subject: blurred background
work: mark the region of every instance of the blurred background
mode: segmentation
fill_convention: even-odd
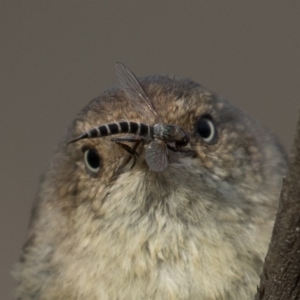
[[[40,175],[46,170],[58,141],[76,114],[92,99],[109,87],[117,83],[114,67],[116,61],[122,61],[139,76],[154,74],[173,74],[189,77],[228,99],[270,128],[280,139],[287,150],[291,147],[296,125],[300,100],[300,1],[176,1],[143,1],[139,0],[123,1],[78,1],[74,0],[46,1],[11,1],[0,0],[0,32],[1,36],[0,57],[0,122],[1,127],[0,190],[0,299],[10,299],[15,282],[10,274],[13,265],[17,260],[26,235],[31,206],[38,188]]]

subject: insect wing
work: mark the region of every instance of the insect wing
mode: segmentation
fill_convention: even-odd
[[[115,65],[115,70],[120,84],[129,99],[135,104],[135,108],[143,115],[147,112],[151,115],[155,117],[161,123],[163,122],[157,113],[153,104],[147,95],[134,73],[121,63],[117,62]]]
[[[145,158],[147,163],[151,170],[155,171],[156,172],[161,172],[165,170],[169,165],[167,148],[165,144],[159,141],[154,141],[152,142],[151,142],[146,150],[145,154]]]

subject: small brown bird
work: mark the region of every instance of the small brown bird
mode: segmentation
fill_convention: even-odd
[[[124,76],[120,75],[121,87],[111,88],[89,103],[75,119],[57,150],[53,161],[43,180],[32,212],[28,240],[23,249],[21,259],[15,270],[15,275],[19,283],[15,297],[21,300],[34,299],[46,300],[51,299],[128,300],[163,299],[182,300],[203,299],[236,300],[253,299],[268,246],[281,186],[287,163],[284,151],[274,136],[257,122],[228,102],[189,79],[172,76],[152,76],[138,79],[123,65]],[[169,127],[165,124],[173,126],[182,135],[160,136],[156,132],[165,133]],[[147,112],[149,108],[155,112],[151,117]],[[144,100],[145,114],[141,105]],[[119,63],[117,70],[123,69]]]

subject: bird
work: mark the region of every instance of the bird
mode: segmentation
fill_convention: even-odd
[[[14,268],[14,275],[18,283],[15,293],[15,300],[37,299],[142,300],[149,299],[196,300],[244,300],[253,299],[259,283],[259,278],[270,240],[283,178],[287,168],[287,159],[284,149],[275,135],[258,121],[252,118],[230,102],[189,78],[170,75],[151,75],[134,79],[158,112],[163,123],[178,126],[188,134],[188,151],[167,151],[168,164],[160,171],[152,170],[144,155],[151,145],[147,140],[136,143],[125,141],[122,146],[109,136],[88,138],[71,141],[101,125],[121,122],[155,124],[155,118],[143,113],[121,83],[111,87],[94,99],[77,115],[58,145],[49,168],[43,176],[32,210],[27,239],[22,249],[20,259]],[[121,139],[129,134],[119,133]]]

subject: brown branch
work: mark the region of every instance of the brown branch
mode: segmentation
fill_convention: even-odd
[[[286,177],[283,182],[278,211],[268,252],[265,260],[260,286],[254,300],[279,300],[300,299],[300,117],[298,121],[296,136],[290,157],[290,166]]]

